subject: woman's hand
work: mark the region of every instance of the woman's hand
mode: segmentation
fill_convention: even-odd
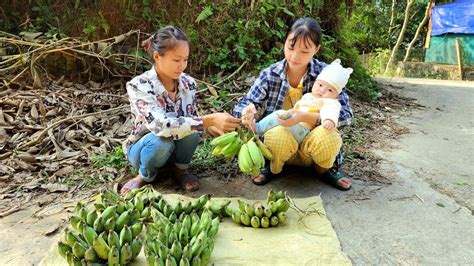
[[[203,116],[203,123],[204,129],[208,129],[208,131],[211,135],[216,134],[220,135],[224,133],[233,131],[240,125],[241,119],[233,117],[233,116],[227,113],[216,113]]]
[[[242,113],[242,124],[247,128],[252,131],[255,131],[255,125],[256,121],[255,119],[255,115],[257,112],[256,108],[255,108],[254,104],[250,104],[244,108],[243,109],[241,115]]]
[[[313,127],[315,127],[319,118],[319,113],[313,113],[301,111],[293,111],[293,112],[292,116],[287,119],[283,120],[279,117],[277,115],[277,118],[282,126],[289,127],[293,126],[301,122],[304,122],[309,124]]]

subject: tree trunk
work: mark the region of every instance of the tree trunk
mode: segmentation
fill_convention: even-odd
[[[409,57],[414,44],[418,37],[421,30],[429,19],[429,13],[431,8],[434,1],[435,0],[429,0],[425,13],[425,15],[423,19],[420,23],[414,36],[407,49],[406,54],[403,60],[403,62],[407,62],[408,58]]]
[[[399,36],[395,45],[393,49],[392,50],[390,57],[385,70],[384,74],[387,74],[390,69],[391,69],[393,62],[395,59],[398,49],[402,42],[405,33],[409,18],[409,12],[415,0],[407,0],[407,5],[405,11],[404,21]]]
[[[388,32],[388,36],[390,36],[394,26],[395,18],[395,10],[396,0],[392,0],[391,11],[391,16]]]

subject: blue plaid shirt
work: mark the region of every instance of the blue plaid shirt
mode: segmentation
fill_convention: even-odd
[[[240,117],[243,109],[252,102],[255,106],[257,111],[264,107],[263,118],[274,111],[280,109],[284,101],[289,85],[286,73],[286,61],[285,59],[274,64],[263,70],[258,78],[254,83],[247,94],[241,98],[234,108],[233,113],[234,117]],[[315,81],[320,72],[327,64],[314,58],[309,62],[307,74],[304,78],[303,83],[303,94],[310,92]],[[339,117],[339,127],[343,126],[350,125],[353,114],[352,110],[349,104],[349,97],[346,88],[343,88],[338,98],[341,105],[341,109]],[[335,166],[337,170],[342,165],[343,159],[342,148],[336,159]]]

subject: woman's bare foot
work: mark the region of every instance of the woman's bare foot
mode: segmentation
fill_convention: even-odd
[[[175,167],[174,170],[174,176],[175,178],[180,184],[183,189],[190,192],[198,190],[200,185],[199,181],[197,177],[189,173],[187,169],[180,169]]]
[[[147,184],[146,183],[146,182],[142,180],[142,179],[138,174],[137,176],[127,181],[120,191],[120,195],[123,196],[127,194],[130,191],[136,188],[139,188]]]

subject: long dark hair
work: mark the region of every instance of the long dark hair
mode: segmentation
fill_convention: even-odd
[[[301,38],[303,38],[305,46],[307,47],[311,45],[310,40],[316,46],[320,46],[322,32],[319,23],[315,19],[307,17],[299,19],[295,21],[288,31],[285,40],[287,39],[289,35],[293,33],[293,38],[289,41],[291,41],[291,47],[294,47],[295,43]]]
[[[153,54],[156,50],[161,57],[168,51],[175,48],[178,45],[179,41],[184,41],[190,44],[184,32],[180,29],[171,25],[169,25],[162,28],[158,31],[151,34],[149,38],[142,42],[142,45],[147,52],[148,52],[153,62]]]

